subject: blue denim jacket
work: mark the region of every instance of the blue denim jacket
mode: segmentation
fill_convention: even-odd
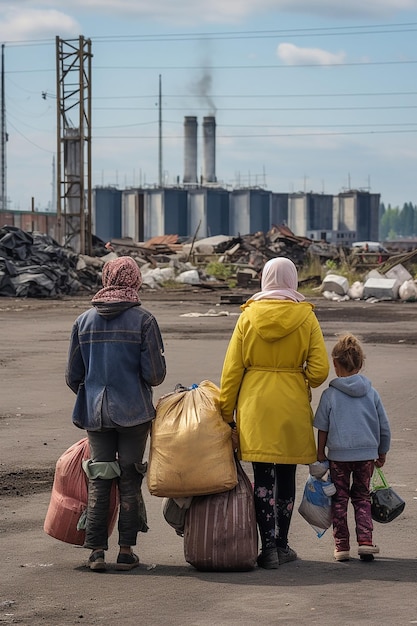
[[[96,431],[116,425],[127,427],[136,425],[152,420],[156,414],[152,399],[152,387],[162,383],[166,374],[166,367],[163,342],[156,319],[146,310],[140,306],[119,302],[117,306],[99,304],[80,315],[75,322],[72,330],[66,374],[66,383],[77,395],[72,418],[75,425],[86,430]]]

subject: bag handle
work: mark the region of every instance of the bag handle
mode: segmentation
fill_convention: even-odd
[[[386,479],[384,474],[381,468],[377,468],[375,465],[374,470],[372,477],[372,487],[374,490],[377,489],[389,488],[389,484]],[[381,484],[377,484],[377,478],[378,478]]]

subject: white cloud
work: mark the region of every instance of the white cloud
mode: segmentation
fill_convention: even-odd
[[[308,16],[327,17],[334,19],[355,18],[386,18],[404,11],[412,11],[417,9],[417,0],[334,0],[261,0],[197,0],[72,0],[70,4],[67,0],[20,0],[20,11],[27,6],[26,12],[29,16],[33,10],[37,16],[43,15],[47,18],[49,13],[54,20],[54,9],[62,17],[61,30],[67,20],[72,21],[69,15],[85,13],[99,15],[103,13],[120,18],[126,17],[149,18],[166,23],[187,24],[208,23],[217,24],[238,23],[248,17],[282,12]],[[16,6],[16,0],[0,0],[0,7],[5,6],[8,11]],[[36,19],[31,28],[31,32],[42,24]]]
[[[336,18],[372,17],[379,18],[387,17],[403,11],[411,11],[417,9],[417,0],[351,0],[348,2],[345,0],[316,0],[313,2],[310,0],[272,0],[268,2],[261,0],[260,4],[269,5],[268,9],[272,8],[290,13],[301,13],[312,16]],[[254,4],[258,5],[255,0]]]
[[[130,0],[72,0],[70,4],[67,0],[20,0],[20,6],[16,13],[28,16],[30,21],[37,16],[52,14],[61,15],[61,21],[75,21],[69,15],[105,17],[113,16],[120,19],[133,18],[149,19],[162,23],[193,25],[200,23],[225,24],[235,23],[252,14],[256,11],[256,3],[252,0],[213,0],[209,2],[201,0]],[[14,24],[10,22],[10,16],[15,10],[15,3],[10,0],[0,0],[0,27],[3,33],[9,22],[14,32]],[[35,19],[32,30],[36,29],[41,23]],[[271,5],[270,0],[261,0],[267,8]],[[60,24],[59,19],[55,31]],[[6,19],[2,18],[3,11]]]
[[[333,53],[319,48],[302,48],[289,43],[282,43],[277,48],[277,57],[287,65],[313,64],[316,65],[336,65],[344,62],[346,56],[344,52]]]
[[[1,9],[0,18],[0,40],[5,42],[26,40],[53,36],[58,33],[62,34],[73,35],[79,32],[79,24],[72,18],[66,14],[54,9],[18,8],[8,5],[5,9]]]

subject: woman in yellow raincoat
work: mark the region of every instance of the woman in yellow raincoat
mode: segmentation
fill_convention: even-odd
[[[297,291],[298,277],[294,263],[287,258],[279,257],[267,261],[262,272],[261,291],[254,295],[244,304],[226,352],[221,379],[221,392],[220,401],[223,418],[237,428],[240,459],[253,463],[255,508],[262,546],[257,565],[266,569],[276,569],[280,564],[297,559],[296,552],[288,546],[288,534],[295,497],[296,464],[308,464],[317,460],[316,446],[314,437],[310,387],[317,387],[326,380],[329,370],[329,363],[323,336],[312,304],[304,301],[304,296]]]

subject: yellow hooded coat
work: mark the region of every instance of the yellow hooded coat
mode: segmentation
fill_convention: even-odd
[[[310,403],[311,397],[310,387],[317,387],[325,381],[329,372],[329,362],[322,333],[312,303],[283,300],[250,300],[244,304],[226,352],[221,379],[220,405],[224,420],[230,422],[236,417],[239,440],[239,456],[241,460],[269,463],[296,464],[308,464],[316,461],[317,455],[313,429],[313,414]]]

